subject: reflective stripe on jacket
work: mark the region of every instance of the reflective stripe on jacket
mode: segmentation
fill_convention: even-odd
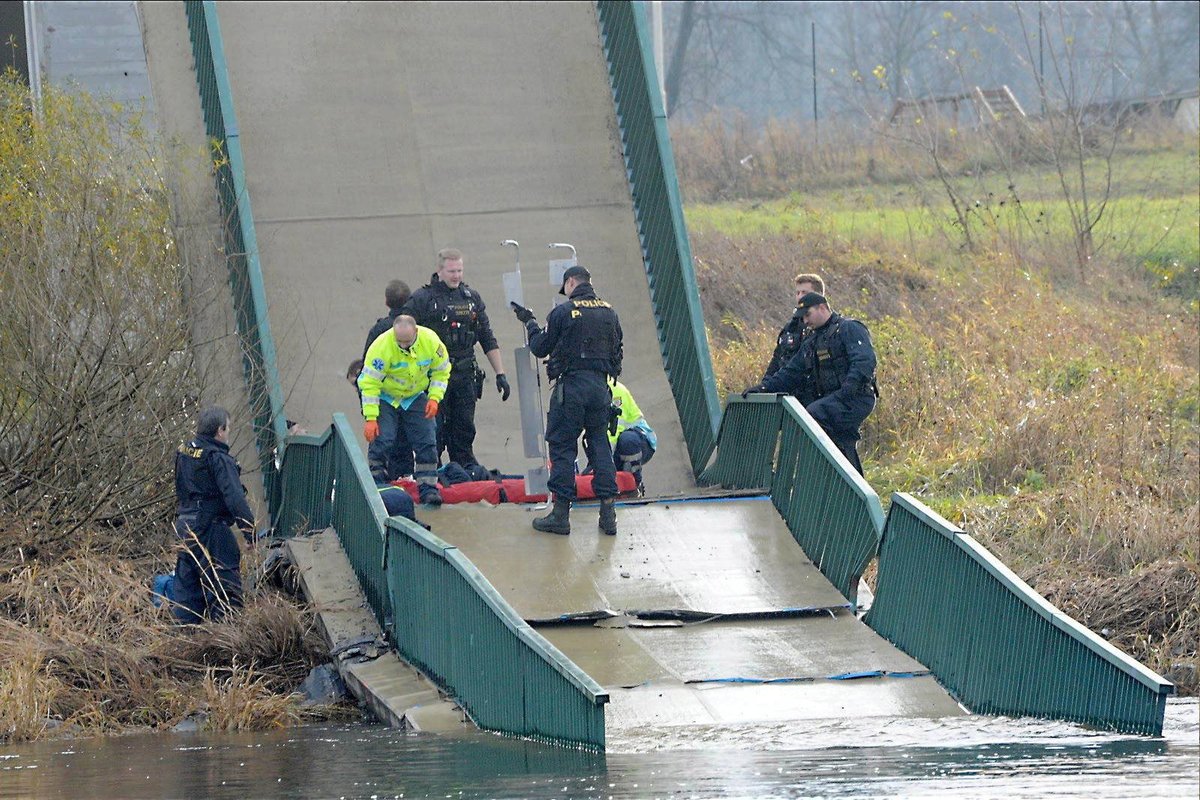
[[[440,402],[444,398],[451,369],[445,346],[433,330],[417,325],[417,339],[407,351],[399,346],[393,330],[389,330],[377,337],[367,350],[363,368],[358,378],[358,386],[362,395],[362,410],[365,420],[377,420],[381,401],[397,408],[407,408],[418,395],[426,391],[429,398]]]
[[[615,445],[620,433],[632,428],[639,430],[644,434],[649,443],[652,450],[656,450],[657,438],[654,432],[646,420],[628,388],[620,382],[614,379],[610,379],[609,384],[613,397],[613,403],[621,408],[621,413],[617,421],[617,430],[615,434],[609,434],[610,447]]]

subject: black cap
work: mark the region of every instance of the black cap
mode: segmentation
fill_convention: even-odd
[[[804,295],[797,304],[797,308],[802,310],[814,307],[820,305],[827,304],[827,299],[821,294],[814,292],[809,292]]]
[[[575,265],[570,267],[564,272],[562,282],[559,293],[565,295],[565,284],[568,278],[573,278],[580,279],[585,282],[590,282],[591,275],[589,271],[584,267],[580,265]]]

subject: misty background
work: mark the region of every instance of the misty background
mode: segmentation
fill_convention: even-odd
[[[676,121],[696,120],[715,111],[742,113],[752,124],[774,119],[811,122],[814,118],[814,53],[816,119],[885,120],[899,100],[1009,86],[1027,114],[1038,114],[1043,107],[1076,106],[1193,92],[1200,81],[1200,2],[846,2],[694,0],[690,2],[663,2],[663,78],[669,116]]]

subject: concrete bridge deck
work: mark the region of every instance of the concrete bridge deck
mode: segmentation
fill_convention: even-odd
[[[618,506],[619,535],[607,537],[596,529],[596,506],[583,505],[572,510],[572,534],[566,537],[537,533],[528,524],[536,511],[532,506],[447,506],[420,514],[438,535],[467,555],[524,619],[611,693],[605,724],[610,736],[648,724],[663,726],[726,725],[794,719],[956,715],[964,713],[919,663],[899,651],[860,622],[847,602],[804,555],[767,498],[629,503]]]

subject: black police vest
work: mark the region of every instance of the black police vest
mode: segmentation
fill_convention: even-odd
[[[826,396],[838,390],[849,373],[849,356],[844,339],[841,334],[841,326],[848,318],[838,316],[834,321],[804,337],[803,343],[805,351],[804,363],[812,382],[808,389],[813,392],[815,400]],[[862,389],[871,389],[871,383]]]
[[[618,332],[619,327],[617,315],[608,302],[592,296],[569,300],[564,306],[569,308],[569,321],[564,333],[559,339],[547,362],[548,377],[553,380],[565,373],[582,370],[593,370],[615,377],[620,375],[622,356],[622,345]]]
[[[430,289],[429,320],[429,327],[433,328],[446,346],[452,361],[472,356],[477,337],[476,330],[480,301],[478,295],[463,284],[455,289],[443,293]]]
[[[777,368],[782,367],[794,356],[799,349],[804,337],[804,324],[793,319],[781,332],[777,340],[776,352],[773,362]]]
[[[228,523],[233,521],[232,513],[226,506],[223,496],[208,465],[210,453],[219,451],[215,445],[203,438],[198,437],[180,445],[176,455],[176,477],[177,513],[199,512],[205,519],[196,529],[203,531],[214,518]],[[237,468],[240,474],[240,464]]]

